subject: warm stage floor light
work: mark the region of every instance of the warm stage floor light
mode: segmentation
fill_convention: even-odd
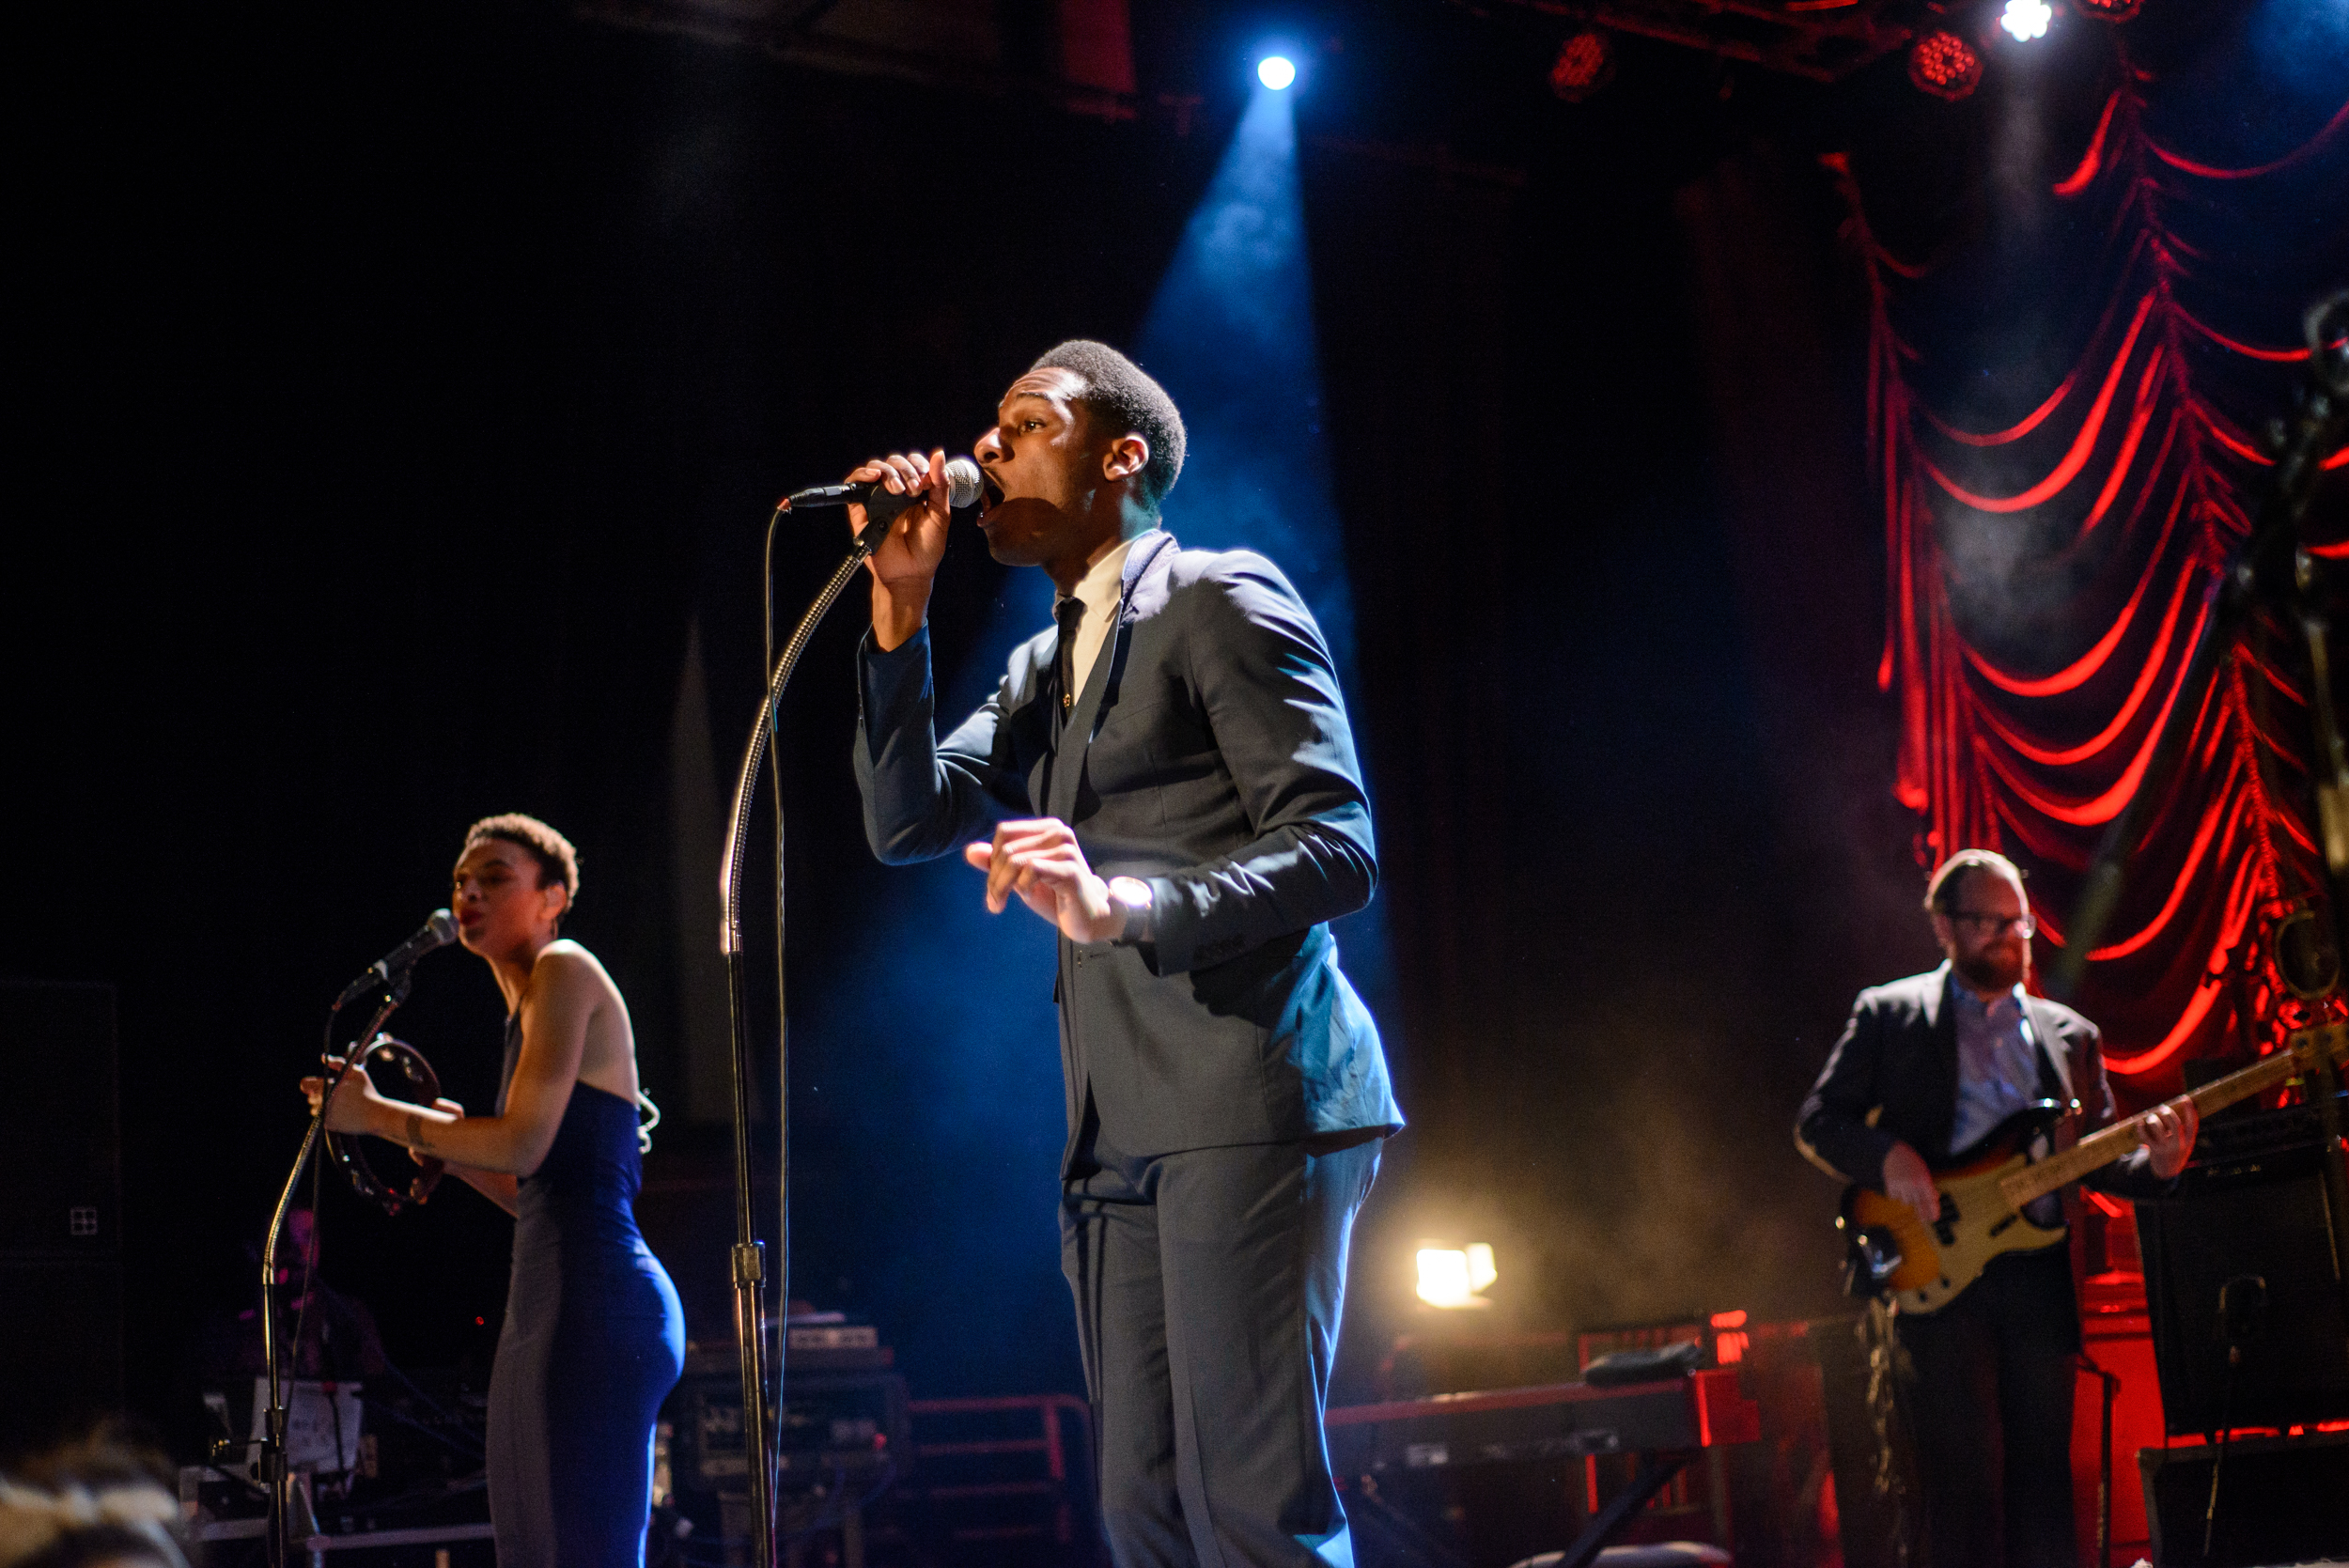
[[[2018,41],[2028,41],[2046,36],[2052,19],[2052,9],[2046,0],[2007,0],[1999,24]]]
[[[1277,54],[1265,57],[1257,68],[1258,78],[1265,87],[1276,91],[1287,88],[1295,80],[1297,72],[1294,64],[1285,57]]]
[[[1491,1299],[1479,1294],[1498,1280],[1492,1246],[1478,1242],[1460,1249],[1439,1243],[1423,1243],[1416,1252],[1418,1298],[1429,1305],[1445,1309],[1486,1307]]]

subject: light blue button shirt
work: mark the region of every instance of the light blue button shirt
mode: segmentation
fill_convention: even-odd
[[[1954,977],[1950,984],[1954,1008],[1958,1054],[1958,1086],[1951,1153],[1963,1151],[2021,1108],[2048,1096],[2043,1085],[2040,1052],[2024,1006],[2022,986],[1986,1000]],[[2061,1201],[2052,1193],[2026,1206],[2025,1213],[2032,1222],[2049,1227],[2061,1222]]]
[[[2039,1051],[2023,1006],[2021,986],[1987,1000],[1961,982],[1952,981],[1950,987],[1954,1004],[1958,1060],[1958,1086],[1951,1152],[1963,1151],[2025,1106],[2044,1097]]]

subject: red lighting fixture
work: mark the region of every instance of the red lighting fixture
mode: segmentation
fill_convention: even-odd
[[[2141,0],[2073,0],[2076,7],[2084,16],[2109,23],[2124,23],[2134,18],[2141,8]]]
[[[1921,90],[1949,101],[1960,101],[1971,93],[1980,81],[1983,67],[1980,54],[1960,37],[1944,29],[1922,33],[1910,47],[1907,70],[1912,83]]]
[[[1567,38],[1562,44],[1548,74],[1552,93],[1564,101],[1578,102],[1605,85],[1614,71],[1614,53],[1606,35],[1596,30],[1587,30]]]

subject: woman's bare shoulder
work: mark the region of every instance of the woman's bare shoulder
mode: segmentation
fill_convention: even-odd
[[[569,939],[558,939],[540,952],[534,963],[530,984],[534,996],[586,999],[617,995],[616,986],[599,959],[580,943]]]

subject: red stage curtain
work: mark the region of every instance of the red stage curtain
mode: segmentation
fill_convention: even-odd
[[[1869,201],[1848,158],[1831,158],[1871,287],[1870,453],[1888,527],[1888,617],[1878,678],[1903,717],[1894,793],[1921,818],[1921,860],[1969,846],[2001,848],[2030,872],[2043,970],[2056,955],[2082,874],[2110,822],[2140,786],[2158,790],[2129,855],[2125,900],[2090,955],[2079,1006],[2105,1027],[2115,1084],[2131,1106],[2176,1090],[2187,1060],[2260,1054],[2323,1007],[2292,999],[2273,970],[2269,934],[2322,890],[2309,780],[2308,660],[2291,629],[2262,617],[2204,686],[2184,689],[2218,567],[2248,530],[2267,462],[2251,432],[2283,408],[2297,360],[2297,314],[2326,270],[2337,287],[2345,257],[2279,257],[2269,220],[2281,203],[2341,205],[2349,108],[2301,119],[2296,141],[2254,166],[2217,167],[2176,143],[2203,118],[2126,63],[2075,167],[2007,225],[1995,267],[1949,249],[1930,267],[1897,258],[1870,225]],[[2014,287],[2010,316],[2061,324],[2068,309],[2080,347],[2008,336],[2006,364],[1957,364],[2001,303],[1985,298],[1984,277],[2003,272]],[[2175,777],[2144,779],[2158,727],[2174,708],[2188,715],[2193,742]],[[2349,547],[2338,476],[2310,516],[2310,546],[2337,560]]]

